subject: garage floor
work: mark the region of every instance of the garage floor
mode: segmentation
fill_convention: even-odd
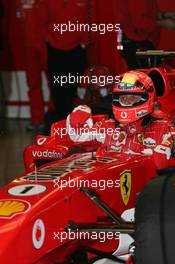
[[[1,133],[0,138],[0,187],[4,186],[6,184],[24,172],[23,159],[23,151],[25,147],[33,142],[34,142],[35,135],[32,133],[26,132],[25,128],[29,121],[27,120],[8,120],[6,126],[5,130]]]

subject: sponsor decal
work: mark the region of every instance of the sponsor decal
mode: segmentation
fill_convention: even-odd
[[[137,138],[139,143],[142,144],[143,144],[144,137],[143,133],[139,133],[138,135],[137,133]]]
[[[22,214],[25,212],[27,212],[31,207],[31,205],[26,201],[14,199],[1,199],[0,202],[0,219],[10,219],[17,215]]]
[[[111,145],[111,150],[119,153],[122,151],[122,147],[120,146],[118,147],[114,145]]]
[[[126,143],[126,139],[127,135],[126,132],[123,131],[119,133],[114,133],[112,137],[115,142],[114,143],[115,147],[116,146],[124,145]]]
[[[134,126],[130,127],[129,126],[129,130],[131,134],[134,134],[136,131],[136,127]]]
[[[128,115],[127,112],[121,112],[121,118],[126,119],[127,119]]]
[[[37,219],[34,224],[33,226],[32,233],[32,240],[33,244],[36,249],[40,249],[43,245],[45,238],[45,227],[44,223],[41,219]]]
[[[127,136],[126,132],[123,131],[119,133],[114,133],[112,137],[111,146],[111,150],[114,150],[116,152],[121,152],[122,150],[122,145],[125,145],[126,144],[126,140]]]
[[[50,182],[55,180],[62,176],[63,176],[76,170],[91,171],[95,168],[92,164],[96,162],[105,163],[110,163],[117,160],[115,159],[117,158],[107,157],[92,157],[92,154],[88,155],[86,155],[77,159],[71,161],[67,161],[63,163],[57,165],[53,165],[36,171],[28,174],[25,176],[20,178],[20,180],[31,181]]]
[[[167,146],[171,146],[169,145],[173,144],[173,142],[172,133],[166,133],[168,134],[164,134],[163,137],[162,144]]]
[[[141,117],[146,115],[148,113],[147,110],[142,110],[138,112],[137,112],[136,116],[137,114],[137,117]]]
[[[46,142],[47,138],[46,137],[42,137],[37,140],[37,145],[42,145]]]
[[[131,190],[131,172],[130,170],[127,170],[123,171],[120,175],[120,188],[122,199],[125,205],[127,205],[129,201]]]
[[[132,84],[128,83],[121,82],[118,86],[118,90],[125,91],[131,90],[129,91],[134,90],[136,89],[136,86]]]
[[[118,142],[121,144],[125,144],[126,134],[125,132],[121,132],[118,138]]]
[[[46,191],[47,189],[47,187],[43,185],[35,184],[23,184],[21,185],[20,185],[10,188],[8,191],[9,194],[17,196],[31,196],[40,194]]]
[[[54,150],[52,151],[47,150],[43,151],[32,151],[32,154],[34,158],[43,158],[58,159],[62,159],[64,155],[63,153],[58,152]]]
[[[147,138],[143,140],[143,144],[146,146],[151,147],[155,147],[156,145],[156,141],[154,139],[150,138]]]
[[[163,145],[158,145],[154,150],[155,152],[166,155],[166,159],[169,160],[171,156],[171,148],[170,147],[162,146]]]
[[[113,140],[116,140],[114,141],[118,140],[119,136],[122,132],[119,132],[115,130],[113,134],[112,135]]]
[[[145,149],[141,152],[145,155],[153,155],[153,150],[149,148],[150,149]]]

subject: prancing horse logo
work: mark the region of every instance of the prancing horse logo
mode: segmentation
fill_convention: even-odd
[[[131,172],[130,170],[126,170],[124,171],[119,175],[121,175],[120,180],[120,187],[122,199],[125,205],[127,205],[129,201],[131,190]]]

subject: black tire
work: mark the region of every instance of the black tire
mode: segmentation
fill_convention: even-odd
[[[135,244],[135,255],[134,259],[136,264],[175,264],[175,173],[169,173],[169,175],[161,176],[154,179],[145,187],[143,191],[140,195],[137,201],[136,206],[136,221]]]

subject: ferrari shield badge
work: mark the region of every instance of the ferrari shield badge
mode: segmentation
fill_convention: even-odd
[[[125,205],[127,205],[129,201],[131,190],[131,172],[130,170],[126,170],[124,171],[119,175],[121,175],[120,180],[120,188],[122,199]]]
[[[143,134],[141,133],[140,132],[137,136],[138,142],[141,144],[143,144],[144,138]]]

